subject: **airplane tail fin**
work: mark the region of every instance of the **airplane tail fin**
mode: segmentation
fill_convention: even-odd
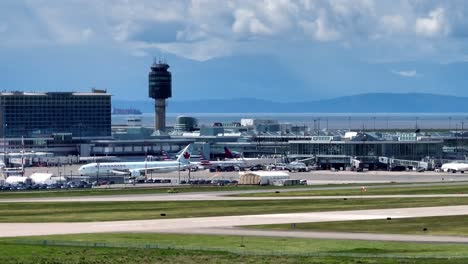
[[[232,152],[226,147],[224,147],[225,157],[228,158],[233,158]]]
[[[169,161],[170,159],[167,152],[163,150],[162,153],[162,159],[165,161]]]
[[[184,148],[181,152],[177,160],[178,161],[183,164],[188,164],[190,163],[190,159],[192,148],[192,144],[190,144]]]
[[[199,155],[200,164],[205,165],[210,165],[211,163],[210,161],[206,159],[201,151],[200,150]]]

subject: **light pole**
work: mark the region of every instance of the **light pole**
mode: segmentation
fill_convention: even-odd
[[[462,121],[461,124],[461,146],[463,153],[464,151],[464,121]]]
[[[314,131],[314,135],[318,134],[317,133],[316,119],[313,120],[314,124],[313,122],[314,125],[313,126]]]
[[[5,137],[6,129],[8,124],[5,123],[3,127],[3,134],[2,132],[3,136],[3,162],[6,167],[6,146]]]
[[[320,135],[321,125],[321,119],[319,116],[318,121],[318,135]]]
[[[99,185],[99,174],[100,164],[101,163],[97,162],[97,171],[96,180],[98,187]]]
[[[180,160],[178,163],[178,182],[180,185]],[[184,155],[182,154],[184,153],[180,154],[180,155]]]

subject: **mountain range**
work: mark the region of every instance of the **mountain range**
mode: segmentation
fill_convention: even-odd
[[[201,99],[186,101],[178,101],[170,98],[168,102],[167,112],[178,113],[463,113],[468,112],[468,97],[462,97],[446,95],[441,95],[421,93],[368,93],[364,94],[338,97],[333,99],[315,100],[310,100],[299,102],[276,102],[267,100],[251,98],[215,99]],[[150,113],[154,112],[153,102],[150,98],[146,100],[113,100],[113,107],[122,108],[133,108],[138,109],[145,113]]]

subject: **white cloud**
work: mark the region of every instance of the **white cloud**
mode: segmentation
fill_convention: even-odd
[[[106,22],[112,32],[112,35],[117,41],[122,42],[130,40],[134,35],[140,33],[146,28],[158,26],[160,24],[178,23],[187,18],[187,7],[184,1],[124,1],[126,0],[108,1],[104,0],[99,2],[104,3],[103,9],[98,11],[97,13],[105,18]]]
[[[214,58],[227,56],[232,54],[232,48],[230,43],[219,39],[210,39],[201,41],[189,43],[152,43],[154,44],[138,43],[136,46],[143,50],[148,49],[153,49],[155,48],[167,53],[177,54],[176,55],[194,60],[201,61],[206,61]],[[141,52],[133,51],[137,54],[141,54]]]
[[[422,36],[428,37],[441,36],[447,34],[449,29],[445,18],[445,12],[443,8],[437,8],[432,10],[427,17],[419,18],[416,21],[415,29],[416,33]]]
[[[329,24],[324,16],[319,16],[316,20],[311,22],[307,21],[304,21],[300,23],[302,26],[305,32],[309,34],[315,39],[319,41],[332,41],[336,40],[340,37],[340,33],[336,30],[332,28],[327,24]]]
[[[407,25],[406,21],[404,17],[400,15],[384,15],[380,20],[380,22],[383,28],[386,32],[393,33],[397,33],[404,32],[406,29]]]
[[[84,40],[86,40],[90,38],[94,35],[94,31],[90,28],[85,28],[87,29],[83,29],[81,33],[81,38]]]
[[[236,10],[234,16],[235,20],[232,26],[233,33],[248,34],[271,34],[274,32],[269,28],[256,17],[255,13],[249,10],[239,9],[241,10]]]
[[[227,1],[211,0],[181,0],[177,1],[151,0],[130,1],[126,0],[103,0],[97,1],[77,0],[64,2],[59,1],[35,0],[16,4],[25,8],[12,9],[10,5],[0,1],[0,10],[1,24],[16,30],[7,30],[1,26],[2,38],[0,45],[42,45],[46,44],[77,45],[87,42],[128,47],[131,54],[135,52],[135,43],[145,43],[148,50],[158,47],[163,51],[193,59],[213,58],[244,52],[245,46],[263,50],[265,40],[274,42],[280,41],[286,44],[291,41],[336,43],[341,47],[366,48],[369,42],[375,50],[385,50],[386,55],[396,57],[421,56],[419,57],[441,56],[449,51],[454,58],[457,52],[464,53],[468,21],[468,2],[462,1],[439,2],[425,1],[331,0],[303,0],[299,1],[277,0],[231,0]],[[215,47],[214,43],[220,43],[229,48]],[[147,54],[140,46],[138,55]],[[455,41],[460,41],[462,45],[451,45]],[[247,41],[250,45],[243,45]]]
[[[416,70],[400,71],[396,71],[394,70],[391,72],[402,77],[407,77],[409,78],[419,76],[419,75],[416,71]]]

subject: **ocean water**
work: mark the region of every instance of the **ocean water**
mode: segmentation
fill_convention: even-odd
[[[168,113],[166,119],[167,125],[170,126],[174,125],[177,116],[181,115],[192,116],[198,119],[199,125],[209,125],[215,122],[239,122],[243,118],[275,119],[282,123],[289,123],[297,125],[305,125],[311,128],[348,129],[412,129],[417,127],[424,129],[450,129],[454,130],[464,128],[468,128],[468,113],[194,113],[188,114],[172,113]],[[154,125],[154,114],[150,113],[145,113],[141,115],[112,115],[112,124],[116,125],[121,124],[125,124],[128,117],[141,117],[143,126],[150,126]]]

